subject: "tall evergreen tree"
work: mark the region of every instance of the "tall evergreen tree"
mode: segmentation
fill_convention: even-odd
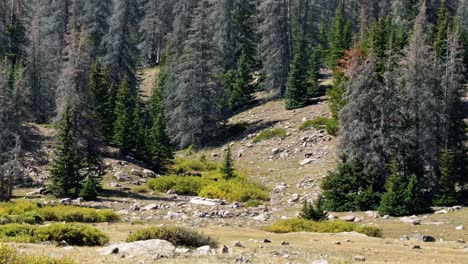
[[[292,44],[290,22],[290,6],[289,0],[274,1],[272,0],[262,0],[259,5],[259,15],[261,23],[259,26],[260,43],[259,48],[263,62],[263,71],[265,78],[263,85],[265,90],[272,91],[279,95],[283,95],[285,91],[285,87],[288,77],[290,64],[292,59]]]
[[[76,133],[73,120],[73,112],[69,106],[65,106],[61,121],[59,123],[59,127],[58,144],[55,149],[53,159],[49,165],[50,175],[49,189],[54,195],[58,197],[77,196],[81,189],[81,185],[82,177],[79,170],[82,169],[81,162],[82,155],[80,152],[77,142]]]
[[[340,5],[337,7],[332,27],[329,38],[329,48],[327,60],[327,64],[332,68],[336,66],[339,58],[343,56],[345,50],[350,47],[351,41],[351,31],[349,21],[345,20],[343,12],[343,7],[340,1]]]
[[[229,146],[228,147],[225,154],[223,163],[220,169],[223,179],[228,180],[233,179],[235,176],[234,172],[233,163],[231,155],[231,150]]]
[[[99,1],[83,1],[83,6],[82,15],[80,16],[80,20],[83,24],[85,30],[89,38],[90,56],[94,61],[98,57],[104,55],[104,51],[102,47],[104,37],[107,33],[109,29],[109,23],[108,19],[112,13],[112,0],[101,0]]]
[[[449,13],[446,5],[446,1],[445,0],[441,0],[438,15],[437,25],[435,35],[434,48],[438,59],[443,59],[444,56],[447,49],[447,36],[449,28]]]
[[[213,56],[212,51],[211,34],[208,23],[208,12],[210,5],[208,1],[204,0],[200,0],[196,6],[189,34],[185,43],[185,52],[181,58],[179,58],[178,64],[171,75],[177,77],[176,79],[168,78],[168,82],[175,87],[168,99],[169,103],[168,109],[172,109],[168,114],[168,126],[171,137],[178,146],[182,148],[191,145],[201,146],[206,144],[211,140],[219,126],[219,122],[222,118],[220,104],[221,101],[224,97],[224,91],[213,80],[213,75],[210,66]]]
[[[455,205],[458,201],[455,187],[456,181],[455,177],[456,173],[453,153],[452,155],[446,147],[443,151],[440,157],[440,178],[438,182],[438,194],[434,197],[433,204],[439,206],[448,206]]]
[[[308,58],[306,52],[306,44],[304,40],[299,40],[299,46],[296,50],[289,75],[288,81],[286,85],[285,100],[285,106],[287,110],[290,110],[303,107],[306,104],[308,92]]]
[[[132,131],[134,123],[133,122],[133,111],[135,103],[134,102],[135,100],[130,89],[127,79],[124,79],[121,84],[116,98],[116,106],[114,111],[116,118],[113,126],[114,130],[113,135],[113,143],[119,146],[124,152],[132,150],[132,141],[133,143]]]
[[[228,93],[229,97],[228,101],[230,109],[235,111],[243,107],[249,103],[252,98],[251,94],[253,90],[250,83],[251,79],[250,68],[246,52],[243,49],[242,52],[237,63],[237,69],[234,73],[234,82],[231,89]]]
[[[127,81],[132,93],[136,95],[137,82],[136,71],[139,54],[137,46],[139,41],[138,30],[139,15],[138,1],[126,0],[116,0],[113,14],[110,21],[110,28],[108,33],[104,37],[103,42],[106,49],[106,54],[103,61],[104,65],[109,65],[112,71],[114,84],[118,84],[122,82],[123,78],[127,76]]]

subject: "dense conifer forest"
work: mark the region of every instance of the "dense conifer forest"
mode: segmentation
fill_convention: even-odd
[[[188,148],[201,149],[221,143],[231,128],[226,121],[233,115],[256,104],[255,94],[261,91],[284,100],[285,109],[293,111],[311,104],[319,97],[327,96],[334,117],[327,122],[338,132],[340,163],[337,169],[332,168],[322,184],[323,194],[318,209],[331,211],[374,210],[396,216],[428,212],[432,205],[453,205],[466,202],[468,178],[466,90],[468,58],[468,1],[463,0],[124,0],[0,0],[0,201],[12,199],[13,180],[19,173],[23,142],[27,141],[24,124],[50,124],[58,130],[53,158],[49,161],[50,191],[57,197],[81,197],[94,200],[101,189],[102,173],[102,147],[109,146],[118,148],[121,155],[129,155],[145,163],[156,172],[164,172],[173,159],[176,151]],[[159,75],[148,98],[142,95],[140,73],[141,69],[159,67]],[[224,179],[234,177],[229,149],[222,171]],[[325,89],[318,84],[328,71],[333,75],[333,84]]]

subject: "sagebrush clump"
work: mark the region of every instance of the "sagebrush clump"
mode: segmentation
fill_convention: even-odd
[[[126,240],[128,242],[132,242],[142,240],[159,239],[166,240],[177,246],[184,246],[194,248],[202,246],[209,245],[212,247],[217,247],[218,245],[217,241],[213,238],[196,231],[182,227],[169,227],[165,226],[163,227],[150,227],[139,230],[129,235]]]

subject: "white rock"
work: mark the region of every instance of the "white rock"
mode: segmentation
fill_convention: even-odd
[[[322,259],[317,259],[319,260],[315,260],[310,264],[328,264],[330,263],[326,260]]]
[[[460,226],[458,226],[454,229],[459,230],[464,230],[464,226],[462,225]]]
[[[199,205],[214,206],[223,205],[227,203],[223,200],[219,199],[211,199],[200,197],[193,197],[190,201],[190,203]]]
[[[302,166],[304,166],[313,162],[314,161],[316,160],[314,159],[308,158],[303,160],[300,162],[301,167]]]
[[[159,205],[153,203],[151,204],[150,204],[140,209],[143,211],[149,211],[154,210],[159,208]]]
[[[128,243],[114,244],[98,250],[102,255],[110,255],[117,248],[120,255],[145,256],[152,256],[157,255],[167,257],[173,257],[175,250],[175,246],[171,243],[164,240],[155,239],[151,240],[139,241]]]
[[[447,210],[443,209],[441,210],[439,210],[434,213],[436,214],[446,214],[449,212]]]
[[[208,245],[204,246],[203,246],[196,249],[197,253],[200,255],[206,255],[210,254],[211,251],[211,247]]]
[[[355,221],[356,217],[357,216],[352,215],[349,215],[345,216],[338,218],[343,221],[346,221],[351,222]]]
[[[155,172],[152,171],[147,169],[144,169],[143,171],[143,175],[146,177],[151,178],[157,177],[156,176]]]

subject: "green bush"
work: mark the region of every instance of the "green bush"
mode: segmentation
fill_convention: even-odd
[[[251,207],[257,207],[264,204],[263,203],[263,202],[258,200],[254,200],[250,199],[251,200],[246,201],[244,205],[246,205],[244,206],[248,208]]]
[[[85,208],[73,206],[68,206],[60,205],[58,206],[47,206],[40,209],[39,212],[43,217],[46,221],[52,221],[59,222],[63,221],[68,222],[81,222],[88,223],[105,222],[109,222],[118,221],[120,218],[114,211],[110,210],[102,210],[89,208]]]
[[[173,176],[167,176],[159,177],[154,179],[150,179],[147,184],[150,189],[161,192],[166,192],[169,190],[174,190],[177,194],[184,195],[189,195],[196,196],[202,189],[204,187],[210,183],[211,181],[203,177],[183,176],[177,176],[171,175]]]
[[[287,136],[287,133],[285,129],[281,128],[276,128],[274,129],[268,129],[263,131],[259,134],[253,139],[253,142],[256,143],[260,142],[264,140],[268,140],[269,139],[278,137],[283,138]]]
[[[299,218],[294,219],[282,220],[276,222],[270,226],[266,227],[265,230],[269,232],[278,233],[305,232],[330,233],[351,232],[353,231],[376,237],[381,237],[382,233],[380,229],[376,227],[370,226],[361,226],[357,224],[348,222],[340,221],[326,221],[318,222]]]
[[[194,173],[206,171],[210,171],[217,170],[218,168],[217,164],[212,162],[207,161],[205,157],[205,159],[201,159],[197,160],[195,159],[175,158],[173,166],[172,164],[171,170],[175,174]]]
[[[68,224],[56,223],[58,224],[52,224],[48,226],[39,227],[35,230],[34,235],[39,241],[55,241],[57,242],[65,240],[68,244],[78,246],[103,246],[109,242],[109,237],[102,231],[94,227],[86,225],[74,223]]]
[[[16,250],[8,246],[0,244],[0,264],[75,264],[76,262],[70,259],[62,258],[64,259],[57,259],[49,257],[43,256],[32,256],[23,254],[19,254]]]
[[[319,198],[315,204],[312,204],[306,201],[305,201],[300,213],[300,217],[307,220],[319,221],[326,220],[327,218],[327,213],[322,210],[321,201],[322,198],[319,197]]]
[[[53,221],[60,222],[58,221],[75,222],[108,222],[117,221],[121,218],[116,213],[111,210],[101,210],[89,208],[85,208],[74,206],[67,206],[63,205],[53,206],[45,206],[39,203],[19,200],[19,201],[4,203],[0,203],[0,224],[17,223],[24,223],[33,224],[45,221]]]
[[[360,211],[377,209],[380,202],[380,196],[383,190],[383,183],[376,171],[364,165],[362,161],[358,159],[355,159],[351,161],[344,161],[338,165],[338,167],[335,172],[329,172],[327,176],[322,182],[323,198],[323,209],[330,211]]]
[[[217,241],[210,237],[202,234],[196,231],[181,227],[149,227],[137,231],[131,234],[127,237],[126,242],[132,242],[142,240],[159,239],[166,240],[172,243],[177,246],[184,246],[194,248],[202,246],[209,245],[212,247],[217,247]]]
[[[246,202],[250,200],[260,200],[264,201],[269,200],[269,193],[261,186],[257,184],[253,183],[240,179],[235,179],[227,181],[220,181],[212,183],[206,186],[200,191],[198,195],[202,197],[212,198],[223,199],[230,201]]]
[[[328,134],[335,136],[337,135],[339,129],[338,122],[336,119],[323,117],[317,117],[313,119],[305,121],[299,128],[301,131],[307,130],[313,127],[316,129],[324,129],[326,130]]]
[[[103,232],[97,228],[81,224],[73,223],[67,224],[61,223],[57,223],[46,226],[37,226],[25,224],[8,224],[0,226],[0,239],[4,241],[31,243],[46,241],[50,241],[59,242],[64,240],[71,245],[82,246],[100,246],[109,242],[109,237]]]

